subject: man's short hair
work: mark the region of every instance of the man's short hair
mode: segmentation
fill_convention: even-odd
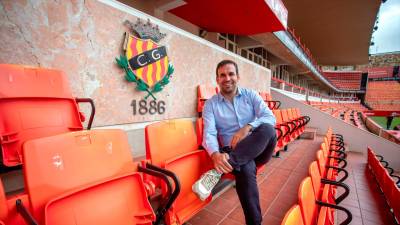
[[[230,60],[221,60],[223,61],[219,62],[216,68],[216,76],[218,76],[218,69],[228,64],[233,64],[235,68],[237,76],[239,74],[238,70],[238,66],[237,65],[234,61]]]

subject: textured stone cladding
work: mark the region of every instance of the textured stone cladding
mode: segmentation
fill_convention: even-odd
[[[196,109],[197,85],[202,84],[215,84],[215,66],[220,60],[228,58],[238,62],[241,75],[240,83],[242,86],[265,91],[269,89],[270,79],[270,71],[262,68],[242,59],[235,58],[220,49],[211,47],[193,38],[175,32],[168,26],[160,26],[160,30],[168,35],[159,43],[166,46],[169,58],[175,69],[170,82],[162,92],[156,94],[157,99],[164,101],[166,110],[164,114],[146,115],[133,115],[131,104],[133,100],[142,100],[146,93],[135,90],[136,85],[125,81],[123,72],[115,62],[115,58],[122,53],[122,44],[124,37],[124,32],[128,30],[123,24],[124,20],[136,21],[136,16],[95,0],[48,1],[42,0],[16,0],[14,1],[0,1],[0,63],[19,64],[59,69],[67,74],[74,96],[81,97],[89,97],[94,99],[96,107],[95,126],[102,126],[178,118],[193,117],[197,115]],[[141,19],[147,20],[145,16]]]

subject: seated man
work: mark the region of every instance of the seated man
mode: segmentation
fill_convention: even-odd
[[[217,65],[216,74],[216,80],[221,92],[214,96],[206,102],[203,112],[204,128],[203,145],[209,154],[213,162],[214,168],[206,173],[193,185],[192,189],[203,200],[207,198],[223,173],[228,173],[232,172],[235,176],[237,193],[243,209],[247,224],[261,224],[262,218],[259,200],[259,193],[256,178],[256,166],[264,164],[269,161],[273,153],[276,143],[275,118],[272,112],[265,104],[261,97],[254,91],[247,89],[238,87],[237,84],[240,78],[237,65],[236,63],[230,60],[223,60]],[[223,145],[220,149],[219,142]]]

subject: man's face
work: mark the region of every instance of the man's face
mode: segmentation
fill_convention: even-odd
[[[223,66],[219,68],[218,67],[216,81],[219,87],[222,94],[231,94],[236,91],[237,87],[237,83],[239,79],[240,78],[238,74],[236,74],[235,66],[232,64],[227,64]]]

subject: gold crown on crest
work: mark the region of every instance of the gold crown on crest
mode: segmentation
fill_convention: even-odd
[[[132,32],[142,39],[150,39],[156,42],[158,42],[167,35],[165,34],[160,32],[158,25],[154,26],[150,23],[150,19],[147,20],[147,23],[142,22],[142,20],[138,19],[137,20],[135,24],[127,20],[123,23],[130,28]]]

